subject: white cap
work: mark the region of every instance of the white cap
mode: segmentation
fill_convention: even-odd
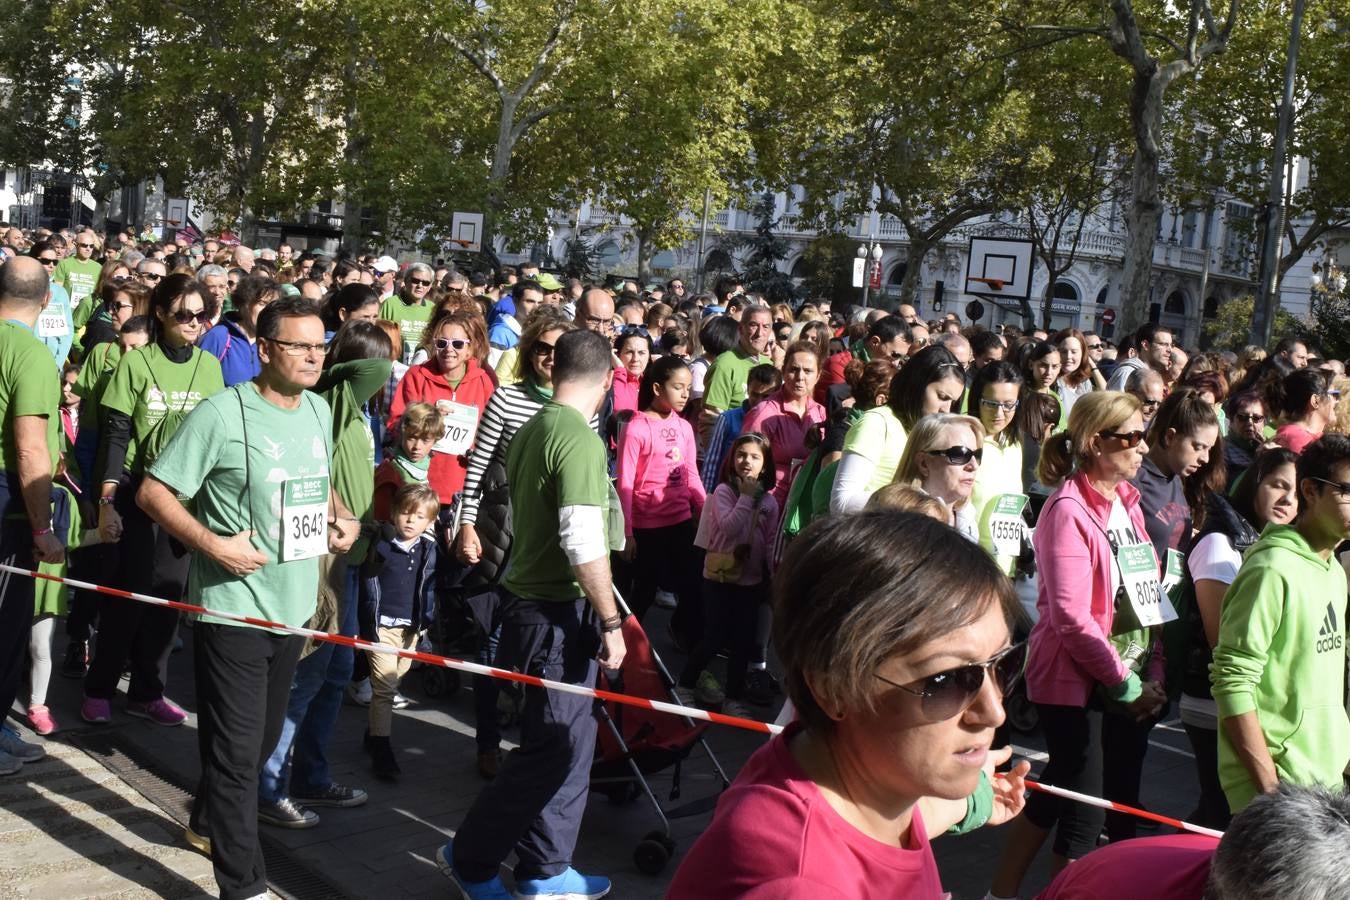
[[[381,273],[393,272],[398,270],[398,264],[391,256],[385,255],[377,259],[373,266],[374,270]]]

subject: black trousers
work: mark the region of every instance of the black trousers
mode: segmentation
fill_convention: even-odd
[[[526,686],[520,722],[521,746],[507,756],[498,776],[484,787],[459,827],[453,846],[454,869],[468,882],[485,881],[497,875],[501,864],[514,849],[518,860],[515,872],[517,879],[549,878],[569,868],[585,809],[597,730],[592,698]],[[595,686],[600,631],[587,601],[528,601],[503,592],[502,625],[497,657],[498,666],[549,679],[591,687]]]
[[[198,735],[201,775],[189,823],[194,831],[211,838],[214,872],[222,900],[242,900],[266,891],[264,859],[258,836],[257,802],[259,769],[276,746],[285,715],[293,677],[305,638],[246,627],[200,622],[194,628],[194,666],[198,706]]]
[[[1148,749],[1148,736],[1160,718],[1151,719],[1141,723],[1126,714],[1107,710],[1103,717],[1103,765],[1102,798],[1138,808],[1140,804],[1140,790],[1143,763]],[[1129,814],[1112,811],[1106,814],[1106,831],[1112,843],[1137,837],[1139,819]]]
[[[1224,831],[1230,822],[1231,814],[1226,796],[1222,788],[1218,774],[1218,730],[1182,723],[1193,750],[1200,789],[1199,806],[1190,820],[1196,824]]]
[[[108,700],[114,696],[123,667],[130,661],[129,702],[150,702],[162,697],[179,616],[177,610],[100,594],[99,605],[99,636],[84,687],[86,696]],[[123,535],[116,547],[117,561],[110,586],[169,600],[182,600],[191,557],[187,549],[145,514],[134,501],[141,478],[125,475],[118,487],[115,506],[123,521]]]
[[[73,578],[111,587],[111,580],[115,575],[117,555],[117,545],[97,544],[69,552],[69,571]],[[72,589],[65,629],[68,639],[88,644],[93,635],[100,605],[100,594],[86,589]]]
[[[632,576],[633,582],[632,596],[628,599],[631,611],[641,619],[652,605],[658,588],[663,587],[676,594],[679,604],[672,615],[671,627],[690,646],[696,644],[703,635],[702,610],[701,569],[693,542],[696,534],[694,522],[690,519],[670,526],[647,529],[634,528],[636,550]]]
[[[743,695],[748,667],[755,650],[762,602],[767,592],[765,584],[746,586],[719,583],[703,579],[704,636],[690,654],[679,678],[680,685],[694,687],[701,672],[724,645],[729,651],[725,685],[727,698],[739,699]]]
[[[1036,703],[1050,758],[1040,779],[1047,784],[1095,796],[1102,796],[1103,762],[1102,738],[1104,714],[1101,709]],[[1060,797],[1034,792],[1028,799],[1024,812],[1028,820],[1042,829],[1056,828],[1053,846],[1054,853],[1077,860],[1095,848],[1106,816],[1103,810]]]
[[[34,612],[34,578],[27,576],[0,572],[0,721],[6,715],[15,701],[21,676],[26,668],[26,655]],[[0,520],[0,562],[26,569],[35,569],[30,522],[26,519]]]

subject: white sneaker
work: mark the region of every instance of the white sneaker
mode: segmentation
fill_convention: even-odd
[[[355,704],[368,707],[372,699],[372,690],[369,678],[359,680],[348,685],[347,694],[350,701]]]
[[[406,708],[410,705],[411,701],[406,697],[400,693],[396,692],[392,702],[392,708],[400,710]]]
[[[0,731],[0,751],[8,754],[23,762],[31,762],[42,759],[46,754],[45,748],[38,744],[26,742],[21,739],[16,731],[5,725]]]
[[[23,764],[22,760],[10,753],[0,750],[0,776],[10,775],[18,773],[22,768]]]
[[[660,608],[667,609],[676,609],[678,605],[678,598],[672,593],[662,590],[658,590],[655,595],[655,605]]]

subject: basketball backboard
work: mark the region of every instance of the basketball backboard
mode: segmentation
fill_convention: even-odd
[[[964,293],[1000,299],[1015,300],[1030,298],[1034,250],[1034,244],[1030,240],[972,237],[970,243]]]
[[[452,229],[451,242],[456,246],[452,249],[460,249],[472,252],[481,252],[481,236],[483,225],[483,215],[479,213],[455,211],[452,217]]]

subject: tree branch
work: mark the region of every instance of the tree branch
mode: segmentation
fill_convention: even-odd
[[[548,62],[561,43],[561,38],[575,11],[575,3],[569,3],[560,13],[536,59],[534,68],[514,93],[518,103],[531,93],[548,68]]]
[[[492,85],[499,94],[505,94],[506,90],[503,82],[499,75],[495,72],[483,57],[473,51],[457,37],[444,31],[438,31],[435,36],[447,44],[475,67]]]
[[[565,104],[555,103],[532,111],[519,119],[513,126],[511,132],[511,141],[513,145],[526,134],[528,130],[545,118],[558,112],[565,108]]]

